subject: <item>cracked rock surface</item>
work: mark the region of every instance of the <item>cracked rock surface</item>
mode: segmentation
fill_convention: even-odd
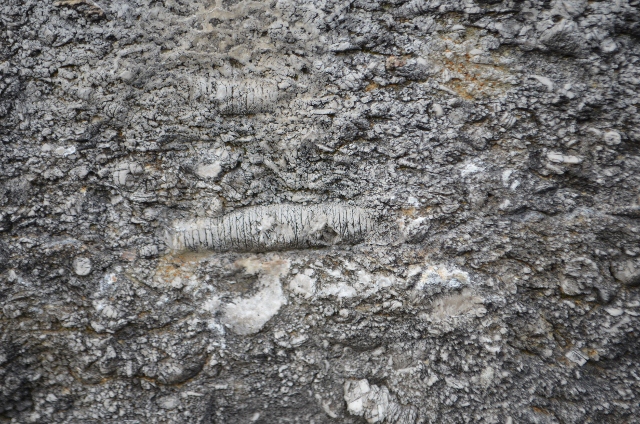
[[[395,423],[638,423],[640,406],[640,0],[3,0],[0,4],[0,423]]]

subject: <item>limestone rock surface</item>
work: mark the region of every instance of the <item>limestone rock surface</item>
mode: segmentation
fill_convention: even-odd
[[[640,0],[1,0],[0,5],[0,423],[405,423],[637,423],[640,407]]]

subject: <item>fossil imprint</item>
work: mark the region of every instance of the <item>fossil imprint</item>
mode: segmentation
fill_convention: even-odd
[[[227,115],[256,113],[265,112],[271,112],[275,110],[278,94],[276,84],[270,81],[256,80],[243,80],[239,81],[227,80],[217,81],[216,94],[216,99],[219,104],[220,112]]]
[[[364,241],[366,235],[372,230],[373,221],[369,213],[364,209],[341,204],[328,204],[308,206],[284,204],[250,207],[235,211],[219,218],[176,222],[169,235],[169,246],[174,250],[211,250],[219,252],[228,251],[252,251],[257,252],[288,249],[295,249],[328,246],[338,244],[354,244]]]

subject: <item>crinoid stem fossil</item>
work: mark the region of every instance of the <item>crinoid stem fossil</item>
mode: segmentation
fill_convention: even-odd
[[[277,86],[272,81],[252,80],[225,80],[217,82],[216,89],[216,101],[218,102],[221,113],[229,115],[258,113],[263,112],[271,112],[275,110],[278,96]]]
[[[366,236],[373,228],[373,220],[369,212],[361,208],[340,204],[325,204],[308,206],[285,204],[250,207],[232,212],[219,218],[176,222],[168,235],[169,247],[175,251],[185,250],[240,251],[251,251],[256,252],[329,246],[339,244],[356,244],[364,241]]]

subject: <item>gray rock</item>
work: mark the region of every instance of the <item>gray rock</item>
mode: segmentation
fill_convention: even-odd
[[[175,396],[165,396],[157,399],[156,402],[159,407],[166,410],[172,410],[176,408],[180,403],[180,399]]]
[[[631,286],[635,286],[640,285],[640,261],[631,259],[613,263],[611,269],[613,276],[619,281],[626,285]]]
[[[640,16],[638,1],[534,0],[280,0],[276,1],[4,0],[0,8],[0,422],[263,423],[530,423],[635,422],[639,414],[637,349],[640,326],[640,197],[640,112]]]

